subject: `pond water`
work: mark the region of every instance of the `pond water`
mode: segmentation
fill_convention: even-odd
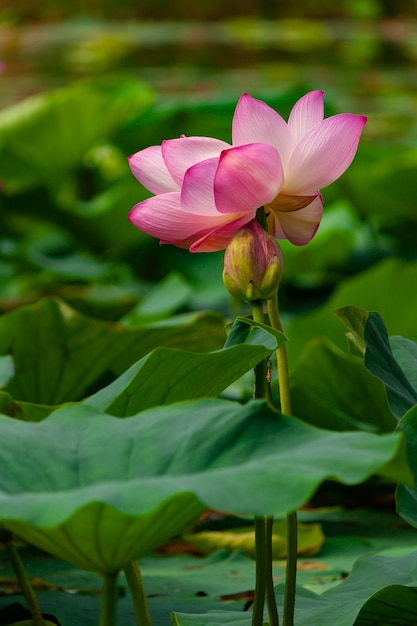
[[[291,19],[271,21],[243,18],[210,23],[192,22],[139,23],[130,21],[118,22],[93,21],[86,18],[57,23],[19,26],[4,24],[0,28],[0,59],[5,64],[0,86],[0,106],[4,107],[39,91],[65,85],[81,77],[123,71],[144,80],[156,88],[162,99],[187,100],[217,100],[221,98],[237,98],[243,90],[263,97],[281,92],[296,84],[306,88],[323,88],[338,109],[373,115],[373,126],[366,131],[386,140],[413,143],[417,137],[416,107],[417,103],[417,22],[410,20],[295,20]]]

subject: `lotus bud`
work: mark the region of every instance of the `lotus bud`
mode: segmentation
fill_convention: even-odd
[[[228,291],[235,297],[242,301],[249,302],[261,300],[267,300],[277,295],[283,268],[283,258],[281,249],[274,236],[264,230],[256,220],[252,220],[235,234],[229,243],[225,251],[223,281]]]

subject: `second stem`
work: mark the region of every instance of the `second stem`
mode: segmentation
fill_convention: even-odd
[[[294,511],[287,514],[287,553],[286,576],[283,617],[283,626],[293,626],[294,620],[296,585],[298,541],[297,532],[297,513]],[[282,344],[276,351],[281,411],[284,415],[292,415],[288,363],[286,345]],[[268,314],[271,327],[283,333],[283,329],[279,313],[278,302],[278,297],[268,300]]]
[[[278,626],[279,622],[278,613],[275,597],[273,590],[272,563],[272,528],[273,518],[265,517],[255,517],[255,524],[256,577],[256,584],[252,618],[252,626],[262,625],[265,600],[266,598],[270,623],[270,626]],[[255,388],[254,397],[263,399],[269,396],[268,392],[267,373],[267,361],[264,360],[256,366],[255,373]],[[265,321],[263,301],[255,301],[251,303],[253,321],[264,324]]]

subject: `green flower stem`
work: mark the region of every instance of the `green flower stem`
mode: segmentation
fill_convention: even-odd
[[[296,511],[287,514],[287,551],[286,574],[286,581],[284,598],[283,619],[283,626],[293,626],[294,622],[294,617],[296,590],[297,562],[298,553],[297,548],[298,539],[297,534],[298,528]]]
[[[290,389],[287,352],[285,344],[282,344],[276,351],[278,374],[280,396],[281,412],[286,415],[290,416],[292,412],[291,406]],[[278,302],[278,298],[274,298],[267,301],[267,310],[271,327],[283,333],[283,329],[279,313]]]
[[[108,574],[103,576],[102,598],[101,603],[100,626],[115,626],[116,622],[117,604],[117,581],[118,573]]]
[[[146,596],[144,589],[142,578],[138,563],[136,560],[129,563],[124,569],[125,576],[130,589],[133,601],[136,620],[138,626],[152,626],[152,621]]]
[[[255,385],[254,398],[265,398],[267,390],[267,361],[265,359],[257,365],[255,369]],[[265,322],[265,318],[263,305],[263,301],[253,301],[251,304],[253,321],[264,324]]]
[[[17,549],[12,539],[12,534],[3,529],[0,529],[0,539],[4,544],[9,558],[12,565],[21,589],[29,608],[31,615],[32,626],[44,626],[44,622],[41,610],[36,597],[32,586]]]
[[[256,576],[254,600],[252,614],[252,626],[262,626],[267,583],[266,582],[266,575],[267,571],[266,564],[266,544],[265,521],[265,517],[255,517],[255,543],[256,565]]]
[[[266,597],[270,622],[270,626],[278,626],[279,620],[273,588],[272,567],[272,527],[273,519],[266,517],[255,517],[255,542],[256,564],[256,577],[255,592],[252,616],[252,626],[262,626],[265,601]],[[264,360],[255,367],[255,398],[266,398],[270,400],[270,393],[269,386],[267,382],[267,375],[268,367],[267,360]],[[265,323],[264,305],[262,301],[255,301],[251,303],[253,320],[260,323]]]
[[[286,579],[283,614],[283,626],[293,626],[294,620],[295,599],[296,589],[297,559],[297,514],[295,511],[287,514],[287,552]],[[281,409],[281,412],[287,415],[291,415],[291,403],[288,364],[286,346],[284,343],[276,350]],[[278,307],[278,298],[269,300],[267,305],[270,324],[273,328],[282,332],[283,330]]]
[[[252,626],[262,626],[263,622],[263,616],[266,592],[266,548],[265,521],[265,517],[255,517],[255,543],[256,565],[256,576],[254,601],[252,615]],[[266,394],[267,384],[266,378],[267,372],[267,362],[264,360],[255,367],[255,387],[254,394],[255,398],[264,398]],[[265,319],[263,305],[263,301],[255,301],[251,303],[253,320],[260,323],[264,323]]]
[[[269,626],[279,626],[279,620],[273,581],[273,569],[272,546],[272,539],[273,517],[265,517],[265,530],[266,552],[266,561],[265,565],[266,569],[266,597],[269,619]]]

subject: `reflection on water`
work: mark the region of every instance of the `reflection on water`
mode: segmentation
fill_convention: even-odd
[[[61,86],[81,77],[123,71],[144,79],[157,89],[162,98],[213,100],[222,97],[236,98],[243,90],[261,96],[284,91],[296,83],[307,88],[324,88],[338,108],[374,115],[374,123],[370,133],[415,141],[417,134],[415,115],[417,100],[417,25],[414,21],[386,20],[346,20],[340,21],[296,20],[263,21],[243,19],[206,23],[173,23],[97,22],[78,20],[46,25],[18,26],[4,25],[0,27],[0,59],[6,64],[0,83],[0,103],[2,107],[44,89]]]

